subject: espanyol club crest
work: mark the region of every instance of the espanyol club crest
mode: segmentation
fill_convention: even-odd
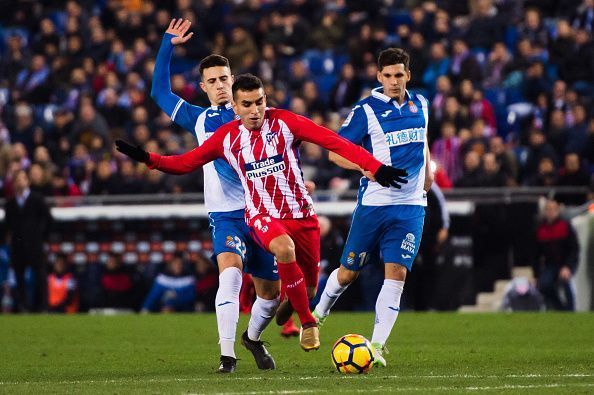
[[[231,236],[227,236],[226,238],[226,242],[225,243],[227,247],[232,248],[236,248],[236,245],[232,237]]]
[[[353,265],[355,260],[355,254],[354,252],[350,252],[347,257],[347,261],[346,259],[348,265]]]
[[[418,107],[412,102],[414,101],[410,101],[408,102],[409,108],[409,110],[413,113],[417,113],[418,111]]]

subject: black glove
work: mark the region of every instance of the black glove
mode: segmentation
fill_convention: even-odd
[[[401,189],[401,185],[398,184],[405,184],[409,181],[401,177],[406,177],[408,174],[406,170],[392,167],[385,165],[381,165],[374,175],[377,182],[384,187],[389,187],[390,185],[396,188]]]
[[[120,152],[139,162],[147,163],[150,158],[149,153],[145,151],[139,146],[135,146],[131,145],[125,141],[119,139],[115,141],[116,149]]]

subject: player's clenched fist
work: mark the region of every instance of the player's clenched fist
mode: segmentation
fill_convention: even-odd
[[[138,146],[134,146],[130,144],[123,140],[118,139],[115,143],[116,145],[116,149],[120,152],[139,162],[147,163],[150,157],[148,153]]]
[[[404,179],[408,174],[406,170],[392,167],[385,165],[381,165],[375,174],[374,177],[377,182],[384,187],[392,186],[399,189],[402,187],[398,184],[404,184],[408,183],[408,180]]]

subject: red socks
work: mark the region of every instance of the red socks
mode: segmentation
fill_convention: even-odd
[[[309,308],[309,301],[304,277],[303,273],[295,261],[288,263],[278,263],[277,267],[283,290],[285,291],[288,299],[299,317],[302,326],[307,327],[308,325],[315,324],[315,319],[312,315]]]

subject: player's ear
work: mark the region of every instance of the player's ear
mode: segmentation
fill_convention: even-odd
[[[376,78],[378,82],[383,83],[383,78],[382,74],[380,70],[378,70],[376,74]]]
[[[407,82],[410,81],[411,77],[411,72],[409,68],[406,72],[407,78]]]
[[[234,83],[234,75],[231,75],[230,78],[231,85],[232,84]]]
[[[206,91],[206,87],[204,83],[204,82],[201,81],[199,84],[201,89],[203,90],[203,92],[207,93]]]

